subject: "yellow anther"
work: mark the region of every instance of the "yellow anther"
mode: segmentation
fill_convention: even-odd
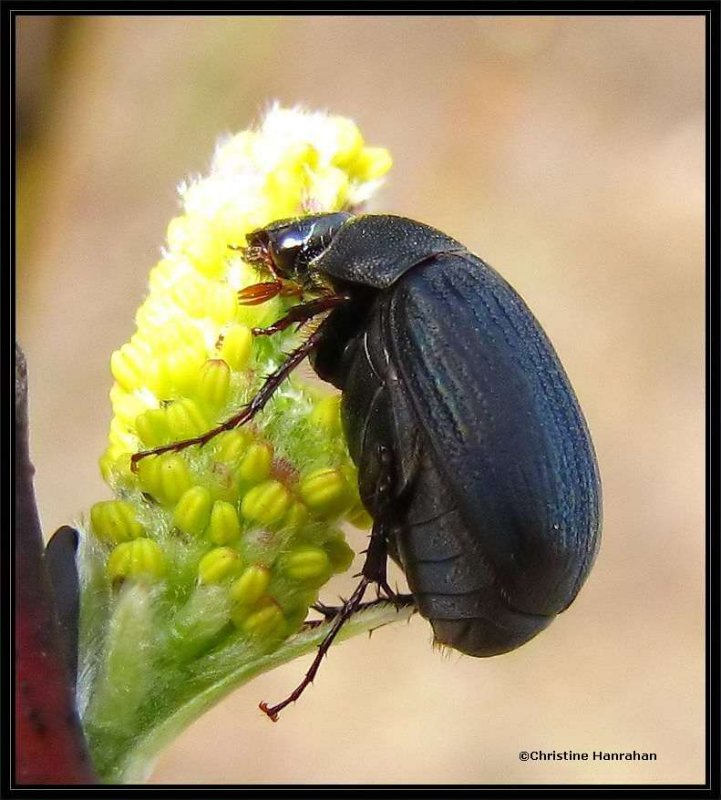
[[[308,545],[299,547],[284,556],[282,563],[283,572],[288,578],[313,585],[320,586],[328,580],[333,570],[329,556],[323,548]]]
[[[225,545],[239,538],[241,531],[239,516],[235,505],[227,501],[219,500],[213,504],[210,516],[210,521],[207,532],[207,536],[214,544],[221,545]]]
[[[330,436],[338,436],[341,432],[340,405],[341,395],[331,395],[320,400],[316,405],[310,415],[310,419],[311,423],[320,427]]]
[[[242,324],[234,324],[225,330],[222,343],[220,349],[220,354],[233,370],[239,371],[245,368],[249,361],[252,350],[253,342],[253,337],[250,328]]]
[[[323,468],[312,472],[301,481],[299,489],[301,497],[312,512],[324,517],[331,517],[339,514],[348,508],[352,500],[352,493],[344,477],[339,470],[331,468]]]
[[[145,533],[144,527],[136,518],[135,511],[132,505],[126,501],[121,500],[100,501],[92,506],[90,514],[93,529],[97,537],[105,542],[118,543],[125,542],[142,537]]]
[[[232,600],[244,606],[251,606],[257,603],[265,594],[270,584],[271,578],[271,573],[268,568],[258,565],[251,565],[243,571],[241,575],[232,585],[230,591],[230,596]]]
[[[166,561],[161,547],[151,539],[145,538],[140,538],[118,544],[111,553],[106,564],[106,573],[111,580],[115,580],[127,578],[144,578],[157,579],[165,573],[166,567]]]
[[[180,398],[165,408],[168,427],[173,440],[181,440],[199,435],[209,430],[210,424],[196,403],[188,398]]]
[[[221,583],[238,575],[243,567],[239,552],[230,547],[217,547],[208,552],[199,562],[198,572],[201,582],[208,584]]]
[[[342,573],[349,569],[354,559],[355,554],[343,538],[339,537],[328,540],[323,546],[330,560],[332,567],[334,573]]]
[[[249,446],[236,474],[242,482],[249,484],[256,484],[266,479],[270,474],[272,463],[273,451],[271,445],[255,443]]]
[[[290,494],[284,485],[274,480],[268,480],[250,489],[243,499],[241,506],[241,513],[246,519],[266,525],[276,522],[282,518],[290,505]]]
[[[146,411],[139,415],[135,420],[134,425],[138,436],[146,447],[153,447],[170,441],[171,435],[169,428],[165,408],[154,408]]]
[[[230,385],[230,366],[222,359],[210,359],[205,362],[200,369],[195,394],[199,402],[212,413],[220,410],[227,401]]]
[[[173,524],[180,530],[190,535],[199,536],[205,531],[210,521],[212,504],[211,492],[203,486],[193,486],[182,494],[178,501],[173,514]]]

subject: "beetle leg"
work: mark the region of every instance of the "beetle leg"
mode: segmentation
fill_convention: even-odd
[[[322,332],[320,328],[297,348],[289,354],[287,358],[274,372],[269,375],[260,389],[248,404],[237,414],[216,427],[199,436],[151,449],[135,453],[131,457],[131,467],[134,472],[137,467],[137,462],[150,455],[158,455],[168,452],[176,452],[193,445],[204,445],[220,433],[225,432],[245,424],[254,418],[259,411],[266,405],[276,390],[289,375],[318,345]]]
[[[331,294],[291,307],[286,315],[267,327],[251,329],[254,336],[268,336],[284,330],[294,323],[300,323],[301,325],[319,314],[333,309],[350,301],[350,297],[346,295],[335,295]]]
[[[392,602],[399,608],[416,604],[413,594],[400,594],[396,593],[392,601],[387,598],[381,598],[360,604],[354,613],[359,613],[387,603]],[[317,602],[310,607],[321,614],[324,618],[323,620],[312,620],[305,622],[303,626],[311,628],[332,620],[340,613],[344,606],[330,606],[321,602]]]
[[[301,682],[286,699],[273,706],[268,706],[267,702],[260,702],[259,707],[273,722],[277,721],[279,712],[299,698],[307,687],[312,683],[317,673],[323,658],[344,624],[357,610],[361,604],[366,590],[371,581],[364,577],[360,582],[349,599],[341,606],[338,614],[334,619],[330,630],[318,647],[318,651],[309,669]]]
[[[346,621],[365,605],[361,602],[369,585],[375,582],[394,602],[399,598],[387,584],[386,575],[387,553],[387,528],[380,522],[376,522],[373,528],[364,564],[361,573],[361,580],[351,596],[338,610],[332,618],[332,623],[329,631],[318,647],[318,651],[308,671],[300,683],[287,698],[272,707],[265,702],[259,703],[259,707],[273,722],[277,721],[279,713],[290,704],[296,701],[313,681],[327,652]],[[381,520],[388,508],[391,500],[392,477],[392,463],[390,451],[382,446],[379,452],[381,463],[381,474],[376,486],[374,512]],[[321,609],[328,608],[321,605]]]
[[[375,489],[373,501],[373,516],[377,521],[373,527],[361,574],[376,584],[379,597],[382,591],[390,600],[396,599],[397,593],[392,590],[387,581],[387,566],[388,556],[387,547],[389,532],[385,522],[392,499],[393,477],[392,479],[393,467],[391,452],[387,447],[381,445],[379,449],[380,473]]]

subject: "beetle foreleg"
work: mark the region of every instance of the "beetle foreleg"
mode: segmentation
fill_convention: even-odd
[[[237,414],[218,426],[199,436],[133,454],[131,458],[131,467],[134,472],[138,461],[150,455],[160,455],[166,452],[176,452],[193,445],[204,445],[220,433],[233,429],[247,423],[255,417],[269,401],[276,390],[295,368],[318,346],[321,335],[321,329],[317,329],[305,342],[289,354],[287,358],[274,372],[269,375],[260,389],[248,404]]]
[[[350,301],[348,295],[325,295],[325,296],[291,307],[286,315],[267,327],[251,329],[254,336],[268,336],[284,330],[294,323],[303,324],[319,314],[333,309]]]

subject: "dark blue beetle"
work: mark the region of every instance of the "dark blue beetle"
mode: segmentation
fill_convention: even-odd
[[[342,390],[342,419],[350,454],[358,468],[360,496],[375,523],[359,587],[342,608],[327,612],[334,622],[307,677],[291,696],[273,708],[261,705],[272,718],[306,688],[337,631],[361,603],[368,584],[374,583],[391,595],[385,572],[388,554],[402,567],[419,612],[430,621],[437,641],[473,656],[492,656],[517,648],[542,630],[573,601],[588,574],[598,547],[600,526],[600,482],[592,444],[578,401],[551,343],[522,299],[495,270],[447,235],[423,224],[397,216],[333,213],[280,221],[249,235],[245,258],[270,273],[271,280],[241,292],[241,302],[260,302],[282,291],[288,281],[301,290],[304,300],[274,325],[253,332],[265,336],[324,313],[328,314],[316,331],[288,358],[241,413],[203,436],[136,454],[134,459],[207,441],[216,434],[246,422],[263,407],[279,384],[308,355],[318,376]]]

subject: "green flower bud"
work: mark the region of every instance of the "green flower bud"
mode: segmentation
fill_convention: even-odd
[[[290,496],[288,490],[280,482],[273,480],[268,480],[250,489],[243,499],[241,506],[241,513],[246,519],[266,525],[279,521],[284,515],[290,504]]]
[[[336,436],[341,434],[340,403],[340,395],[331,395],[319,401],[311,413],[309,418],[312,424],[319,426],[329,436]]]
[[[301,582],[319,586],[327,581],[333,570],[329,556],[324,549],[308,545],[299,547],[284,556],[282,563],[282,572],[290,579]]]
[[[93,529],[98,538],[106,542],[117,543],[125,542],[144,536],[145,530],[143,525],[137,521],[133,506],[126,501],[121,500],[99,501],[91,509],[90,515]]]
[[[158,579],[164,575],[166,568],[165,557],[161,548],[155,541],[147,538],[137,538],[132,541],[124,542],[117,545],[109,556],[106,567],[106,573],[112,581],[128,578],[135,578]]]
[[[166,416],[169,429],[173,438],[179,440],[194,437],[207,431],[210,426],[197,404],[189,398],[182,398],[174,402],[166,408]]]
[[[240,521],[236,507],[232,503],[221,500],[217,500],[213,505],[210,517],[210,522],[207,533],[208,538],[214,543],[218,545],[224,545],[239,538],[241,531]]]
[[[240,623],[239,627],[245,633],[258,638],[269,639],[281,635],[285,632],[287,624],[283,613],[276,603],[272,602],[247,616],[243,616],[238,609],[233,611],[231,617],[236,624]]]
[[[309,515],[307,507],[298,502],[294,502],[290,507],[282,523],[290,529],[299,530],[308,522]]]
[[[198,568],[199,579],[202,583],[211,584],[221,583],[237,575],[242,568],[240,553],[231,547],[218,547],[211,550],[200,560]]]
[[[145,446],[151,448],[166,443],[170,440],[170,434],[165,408],[154,408],[146,411],[136,417],[134,424],[137,434]]]
[[[155,458],[144,459],[146,461],[157,462],[156,468],[158,481],[157,490],[161,500],[173,506],[178,500],[192,485],[191,477],[187,465],[181,456],[176,453],[167,453]]]
[[[371,528],[373,524],[373,519],[362,505],[357,505],[347,512],[346,517],[347,521],[355,527],[363,530],[367,530]]]
[[[270,474],[272,463],[273,451],[271,446],[267,444],[254,443],[249,446],[237,472],[238,479],[248,484],[256,484],[266,479]]]
[[[352,500],[352,492],[344,477],[338,470],[330,468],[323,468],[312,472],[301,481],[299,489],[301,497],[311,511],[322,517],[333,517],[339,515],[348,508]]]
[[[258,565],[252,565],[245,569],[241,576],[232,584],[230,591],[230,595],[231,599],[240,604],[246,606],[251,606],[255,604],[265,595],[271,580],[271,572],[268,568]]]
[[[173,524],[180,530],[191,535],[200,536],[208,526],[211,514],[212,500],[210,490],[198,484],[185,491],[178,501],[173,514]]]
[[[218,435],[213,441],[215,459],[222,462],[230,463],[239,462],[243,456],[248,446],[248,435],[239,429],[234,429]]]
[[[323,545],[330,561],[334,573],[342,573],[349,569],[353,561],[355,554],[343,538],[338,537],[330,539]]]

